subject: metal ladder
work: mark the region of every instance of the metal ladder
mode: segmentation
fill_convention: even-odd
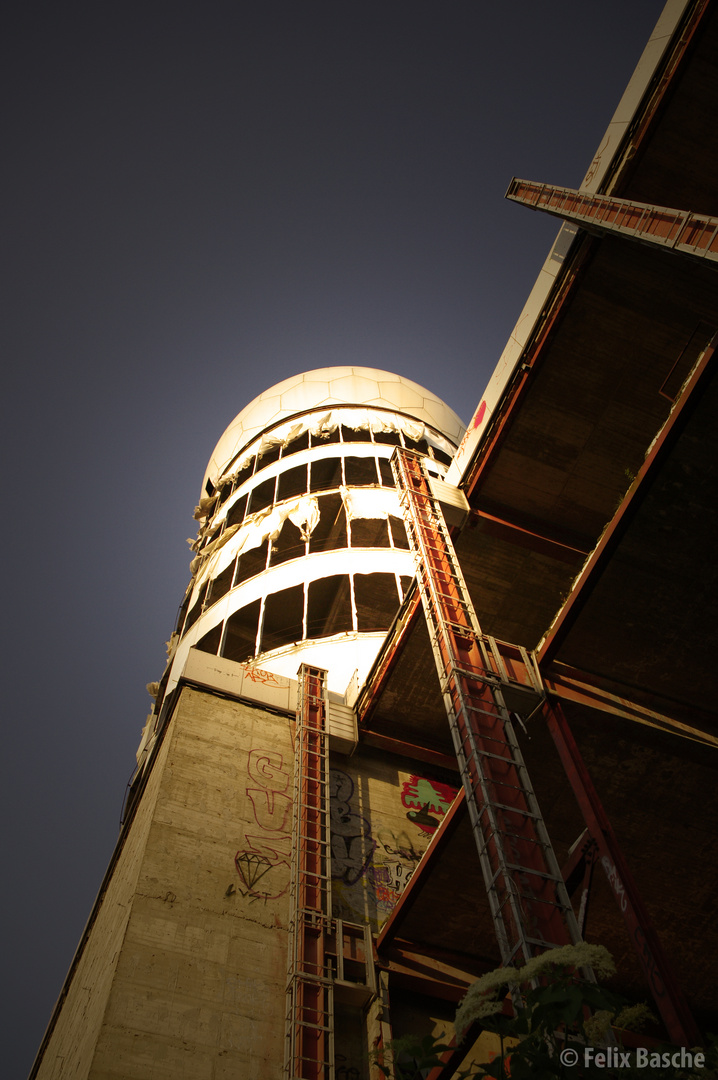
[[[303,664],[299,668],[295,742],[294,801],[293,813],[288,976],[286,991],[287,1001],[285,1039],[285,1080],[334,1080],[334,992],[332,964],[326,945],[332,934],[329,757],[327,714],[326,671]]]
[[[415,564],[424,611],[462,780],[503,965],[521,966],[543,950],[582,940],[504,700],[501,674],[497,669],[488,638],[483,638],[440,506],[433,495],[422,456],[397,447],[391,461]]]

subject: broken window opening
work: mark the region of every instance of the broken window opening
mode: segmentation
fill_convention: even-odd
[[[234,489],[233,481],[229,480],[223,484],[219,490],[219,497],[218,506],[223,505],[230,496]]]
[[[342,459],[338,457],[321,459],[311,463],[310,482],[310,492],[312,493],[333,488],[338,488],[343,484]]]
[[[387,521],[381,518],[375,519],[353,518],[350,525],[352,547],[373,548],[381,548],[390,547],[390,539]]]
[[[281,443],[276,444],[268,447],[257,456],[256,467],[255,472],[258,472],[279,459],[281,451]]]
[[[248,500],[248,495],[244,494],[237,500],[229,510],[226,518],[227,528],[237,525],[241,525],[244,519]]]
[[[451,456],[436,447],[432,446],[433,455],[436,460],[448,466],[451,464],[452,460]]]
[[[326,495],[320,495],[317,500],[320,517],[310,537],[309,544],[309,552],[312,553],[346,547],[348,543],[346,515],[343,501],[339,492]]]
[[[218,650],[221,639],[223,626],[221,622],[207,632],[193,647],[199,650],[212,655],[216,655]]]
[[[303,639],[304,615],[304,585],[296,585],[265,597],[262,624],[260,652],[265,652]]]
[[[284,522],[279,536],[272,545],[270,551],[270,565],[277,565],[286,561],[304,556],[306,552],[306,544],[301,534],[301,530],[287,518]]]
[[[307,638],[324,637],[353,630],[352,610],[349,574],[342,574],[325,577],[309,583],[307,602]]]
[[[256,458],[253,456],[242,469],[238,471],[235,482],[235,489],[239,488],[244,483],[253,475]]]
[[[354,589],[357,618],[357,630],[362,631],[384,631],[389,628],[399,606],[399,597],[395,574],[379,572],[370,574],[354,574]]]
[[[387,487],[394,487],[395,483],[389,459],[383,458],[378,458],[378,464],[379,468],[381,485]]]
[[[250,496],[249,507],[248,514],[254,514],[271,506],[274,501],[274,497],[276,478],[273,477],[260,483],[251,491]]]
[[[340,442],[340,436],[338,427],[331,431],[321,431],[317,433],[312,433],[311,438],[311,444],[314,447]]]
[[[306,493],[308,488],[308,467],[306,464],[286,470],[278,476],[276,501],[280,502]]]
[[[400,588],[402,599],[402,603],[406,596],[415,578],[405,575],[401,575],[399,580],[400,584]]]
[[[237,662],[243,662],[255,656],[260,607],[260,600],[257,599],[231,615],[225,625],[225,632],[220,655],[227,659]]]
[[[390,515],[389,520],[394,547],[408,551],[410,547],[403,519]]]
[[[233,560],[225,569],[212,580],[209,592],[207,606],[214,604],[231,589],[237,560]]]
[[[287,456],[309,448],[309,432],[306,430],[296,438],[288,442],[284,447],[282,451],[282,457],[288,457]]]
[[[374,441],[377,443],[382,443],[397,446],[401,446],[401,437],[399,432],[395,431],[374,431]]]
[[[360,486],[377,485],[379,481],[377,472],[376,457],[348,457],[344,458],[345,474],[345,482],[347,486]]]
[[[429,448],[427,440],[423,439],[419,441],[414,440],[410,438],[404,433],[404,441],[405,445],[408,449],[413,450],[426,456],[429,456]]]
[[[371,442],[371,432],[368,428],[364,429],[360,428],[352,428],[342,425],[340,429],[341,433],[342,441],[346,443]]]
[[[209,582],[206,582],[202,587],[195,603],[192,607],[187,616],[183,632],[186,633],[197,620],[202,612],[205,598],[207,593]]]
[[[244,552],[239,556],[237,572],[235,582],[235,586],[262,572],[266,569],[269,543],[266,538],[261,545],[256,548],[252,548]]]

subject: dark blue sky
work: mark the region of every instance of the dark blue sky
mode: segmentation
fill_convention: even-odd
[[[187,582],[192,514],[207,459],[222,430],[251,397],[294,372],[332,364],[386,367],[426,384],[468,421],[556,233],[556,224],[502,199],[512,175],[578,187],[662,7],[661,0],[495,4],[480,0],[425,0],[148,3],[27,3],[6,14],[3,36],[3,259],[4,627],[5,775],[2,794],[6,885],[2,891],[6,1006],[4,1075],[23,1078],[30,1065],[116,839],[120,809],[148,705],[145,684],[161,675],[166,641]]]

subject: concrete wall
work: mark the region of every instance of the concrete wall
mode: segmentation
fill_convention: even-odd
[[[264,1080],[282,1073],[286,979],[292,750],[288,718],[185,687],[127,839],[38,1073],[41,1080],[75,1077],[96,1080],[175,1080],[179,1078]]]
[[[335,916],[354,922],[368,922],[375,933],[385,922],[449,806],[456,789],[432,780],[422,765],[361,747],[352,757],[331,756],[332,901]]]

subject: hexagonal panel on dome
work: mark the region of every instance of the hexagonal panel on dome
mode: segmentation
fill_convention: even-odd
[[[381,394],[379,385],[376,380],[353,374],[344,376],[340,378],[333,378],[330,383],[330,389],[333,396],[339,401],[344,401],[361,404]]]
[[[288,388],[282,392],[281,399],[282,412],[286,415],[298,412],[302,412],[318,407],[330,397],[330,392],[328,382],[321,380],[308,380]]]
[[[396,401],[397,407],[409,410],[423,408],[425,394],[422,388],[403,379],[401,383],[394,384],[383,381],[379,383],[380,394]]]

